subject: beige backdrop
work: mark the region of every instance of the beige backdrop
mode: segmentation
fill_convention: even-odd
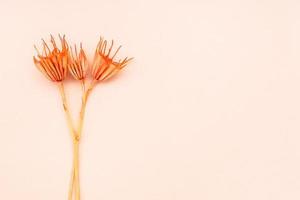
[[[96,88],[88,105],[81,151],[82,200],[300,200],[300,26],[299,1],[273,0],[252,1],[230,0],[141,1],[137,0],[123,1],[75,1],[1,0],[0,5],[1,36],[0,41],[0,92],[0,200],[66,200],[71,164],[71,144],[57,88],[43,77],[35,68],[32,61],[34,53],[33,44],[40,44],[40,37],[48,38],[49,34],[65,33],[71,42],[82,42],[91,56],[101,34],[123,46],[120,56],[134,56],[135,60],[115,79]],[[68,96],[72,98],[73,113],[77,112],[79,100],[79,85],[70,81],[67,85]]]

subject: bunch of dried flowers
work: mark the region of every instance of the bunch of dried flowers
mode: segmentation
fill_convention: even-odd
[[[41,52],[35,47],[38,55],[33,57],[34,63],[39,70],[51,81],[57,84],[62,100],[63,108],[65,113],[73,144],[73,166],[71,176],[68,198],[68,200],[73,200],[71,199],[80,200],[79,167],[79,147],[82,131],[86,105],[91,92],[97,83],[104,81],[108,79],[117,73],[129,63],[133,58],[126,58],[122,60],[116,60],[115,57],[121,47],[120,45],[114,53],[112,53],[114,42],[113,40],[109,46],[108,42],[101,37],[96,49],[93,61],[91,65],[89,63],[81,43],[79,49],[77,49],[76,44],[73,49],[67,42],[65,36],[58,36],[61,44],[59,48],[53,36],[51,34],[51,45],[49,45],[42,39],[42,50]],[[81,108],[79,114],[79,118],[77,126],[75,126],[70,110],[66,96],[63,82],[68,74],[71,74],[74,79],[80,81],[82,91]],[[92,75],[88,85],[87,82],[89,72]]]

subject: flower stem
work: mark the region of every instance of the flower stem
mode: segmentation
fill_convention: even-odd
[[[75,140],[77,141],[74,141],[74,178],[75,194],[75,200],[80,200],[80,189],[79,172],[79,141]]]
[[[94,82],[93,82],[89,85],[88,89],[85,89],[85,84],[83,80],[82,83],[82,91],[83,89],[82,101],[81,108],[79,116],[79,121],[78,132],[78,136],[80,139],[82,132],[83,125],[85,114],[86,106],[88,98],[94,86]]]
[[[80,141],[83,125],[85,113],[86,104],[90,93],[92,90],[94,86],[94,85],[93,81],[88,88],[89,89],[86,89],[84,80],[83,79],[81,83],[82,89],[82,102],[79,117],[79,123],[76,136],[73,142],[74,148],[74,166],[73,173],[74,171],[73,178],[73,190],[75,186],[75,200],[80,200],[80,190],[79,171],[79,147]]]
[[[79,129],[75,130],[73,120],[71,116],[71,115],[66,97],[63,83],[61,82],[58,84],[60,92],[62,98],[63,106],[65,112],[68,125],[72,139],[73,143],[73,164],[71,176],[68,196],[68,200],[73,200],[73,197],[75,197],[75,200],[80,200],[80,190],[79,169],[79,147],[80,141],[83,125],[86,107],[87,101],[90,94],[95,84],[94,82],[91,82],[88,88],[86,89],[84,80],[83,79],[81,83],[82,89],[82,100],[78,123],[78,128]]]
[[[65,93],[64,86],[62,82],[61,81],[58,85],[62,100],[63,107],[67,121],[67,122],[71,136],[73,140],[76,138],[76,133],[73,122],[69,108]]]
[[[78,169],[78,147],[76,147],[75,142],[77,138],[77,134],[74,127],[73,119],[72,119],[68,103],[65,92],[64,86],[62,82],[61,81],[58,85],[62,100],[62,102],[69,129],[73,143],[74,152],[73,153],[74,155],[72,171],[70,181],[69,191],[68,196],[68,200],[72,200],[74,189],[75,183],[76,185],[75,178],[76,180],[75,173],[75,169]],[[76,148],[76,152],[75,150]]]
[[[75,163],[73,160],[73,163],[71,175],[70,183],[68,196],[68,200],[72,200],[73,198],[72,199],[73,195],[74,181],[74,173],[75,175],[74,164]]]

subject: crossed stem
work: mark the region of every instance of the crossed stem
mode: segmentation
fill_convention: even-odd
[[[81,81],[82,91],[82,100],[78,123],[78,127],[76,129],[75,127],[72,116],[71,115],[68,103],[65,92],[64,86],[62,82],[58,83],[59,90],[62,98],[62,102],[64,110],[72,140],[73,144],[73,165],[71,175],[69,190],[68,196],[68,200],[72,200],[74,196],[76,200],[80,200],[80,191],[79,170],[79,146],[82,133],[83,124],[84,120],[86,106],[88,98],[94,86],[94,82],[91,82],[88,88],[86,89],[84,80]]]

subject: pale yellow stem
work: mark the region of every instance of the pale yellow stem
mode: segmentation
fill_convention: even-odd
[[[81,136],[83,125],[85,113],[86,104],[90,93],[92,90],[94,86],[94,82],[91,83],[87,90],[86,91],[84,79],[81,81],[82,91],[82,102],[79,117],[79,124],[78,126],[76,139],[74,141],[74,186],[72,187],[75,187],[75,200],[80,200],[80,188],[79,169],[79,144]]]
[[[74,160],[73,163],[71,175],[70,183],[68,196],[68,200],[72,200],[73,198],[72,199],[73,195],[74,181],[75,172],[74,165]]]
[[[74,140],[73,143],[73,167],[71,175],[70,186],[69,191],[69,195],[68,199],[71,200],[75,197],[75,200],[79,200],[80,199],[80,195],[79,178],[79,140]],[[74,195],[76,196],[73,196]]]
[[[58,83],[59,87],[62,98],[63,103],[63,107],[66,114],[67,121],[70,131],[73,143],[73,167],[71,175],[68,198],[68,200],[73,200],[73,197],[75,197],[75,200],[80,200],[80,191],[79,170],[79,149],[80,139],[82,131],[85,113],[87,101],[90,94],[95,84],[94,80],[89,86],[87,90],[85,87],[85,83],[83,79],[81,83],[83,95],[82,96],[82,102],[79,116],[78,127],[77,131],[75,130],[72,117],[71,116],[66,97],[64,89],[63,83]]]
[[[85,114],[86,106],[88,98],[95,84],[93,81],[89,86],[87,90],[85,88],[85,84],[83,80],[82,82],[82,91],[83,89],[82,101],[81,108],[79,116],[79,120],[78,133],[78,138],[80,139],[82,133],[83,125]]]
[[[73,140],[76,138],[76,133],[73,122],[69,108],[65,93],[64,86],[62,82],[58,83],[59,90],[62,98],[63,108],[66,116],[67,122],[71,136]]]
[[[77,134],[75,130],[73,120],[70,112],[69,107],[65,93],[64,86],[62,82],[61,81],[58,85],[59,89],[62,99],[63,106],[69,129],[73,143],[75,143],[75,142],[77,138]],[[71,176],[70,181],[69,191],[68,196],[68,200],[72,200],[73,194],[74,185],[75,181],[75,168],[76,162],[75,155],[74,153],[74,158]],[[75,150],[74,151],[75,153]]]
[[[80,200],[80,190],[79,173],[79,141],[74,141],[74,178],[75,194],[75,200]]]

